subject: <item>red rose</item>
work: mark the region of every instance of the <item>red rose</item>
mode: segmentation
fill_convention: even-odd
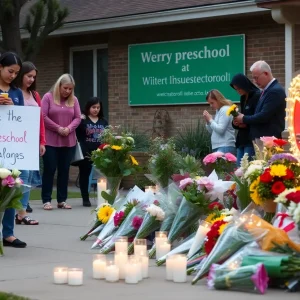
[[[271,189],[272,193],[277,195],[284,191],[286,188],[284,184],[280,181],[278,181],[273,184]]]
[[[288,169],[286,170],[286,174],[283,178],[283,180],[290,180],[295,178],[294,172],[292,170]]]
[[[103,148],[107,145],[109,144],[104,143],[102,144],[98,147],[98,149],[103,150]]]
[[[288,142],[282,139],[276,139],[272,141],[278,146],[281,147],[288,143]]]
[[[224,209],[224,207],[221,203],[217,202],[213,202],[209,204],[209,207],[208,205],[209,210],[212,210],[216,209],[220,210]]]
[[[286,195],[286,197],[288,200],[293,202],[297,204],[300,203],[300,191],[295,191],[297,192],[292,192]]]
[[[271,176],[269,167],[268,169],[266,169],[264,173],[261,175],[260,176],[260,181],[264,183],[268,183],[272,181],[273,180],[273,176]]]
[[[205,247],[205,251],[207,255],[211,252],[214,247],[216,243],[216,241],[212,240],[208,240],[207,242],[206,240],[204,247]]]

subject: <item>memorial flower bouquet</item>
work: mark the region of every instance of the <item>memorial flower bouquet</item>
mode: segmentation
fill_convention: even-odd
[[[4,255],[3,254],[3,248],[2,225],[2,221],[4,213],[7,208],[13,208],[20,209],[22,206],[20,201],[22,197],[22,189],[23,181],[18,176],[22,173],[16,169],[11,171],[5,168],[0,168],[0,256]]]
[[[139,164],[138,162],[131,153],[134,149],[134,139],[128,134],[122,133],[119,135],[115,132],[119,129],[116,127],[109,126],[102,131],[101,136],[102,143],[97,150],[93,151],[91,155],[91,159],[96,168],[100,170],[101,173],[107,177],[109,193],[105,191],[101,192],[102,197],[107,200],[112,205],[117,195],[121,180],[124,176],[128,176],[135,173],[139,168]]]
[[[226,115],[229,116],[237,117],[239,113],[238,110],[238,108],[236,104],[233,104],[233,106],[232,104],[226,112]]]
[[[92,227],[87,233],[80,237],[80,240],[84,241],[85,240],[86,240],[90,233],[96,229],[98,227],[102,225],[104,226],[108,221],[109,220],[111,215],[115,210],[110,204],[106,203],[104,203],[93,211],[95,214],[95,219],[94,223]]]

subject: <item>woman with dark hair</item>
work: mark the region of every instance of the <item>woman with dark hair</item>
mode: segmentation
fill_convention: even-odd
[[[32,62],[27,61],[22,63],[22,68],[20,73],[18,77],[18,84],[19,88],[21,88],[24,100],[24,106],[28,106],[41,107],[41,100],[40,96],[36,90],[36,83],[37,69]],[[21,201],[23,209],[18,211],[18,213],[15,218],[16,224],[34,225],[38,225],[39,222],[30,218],[25,212],[33,212],[29,205],[30,191],[29,192],[24,193]],[[40,185],[41,181],[39,171],[22,170],[22,172],[20,176],[24,183],[33,186]],[[41,112],[40,123],[40,155],[43,156],[45,152],[45,131],[44,120]]]
[[[260,97],[260,92],[259,88],[254,85],[244,74],[239,73],[234,76],[231,81],[230,86],[237,91],[240,96],[240,112],[245,115],[253,115]],[[250,132],[250,128],[248,125],[242,124],[239,125],[233,121],[233,127],[238,130],[236,139],[237,155],[237,166],[240,167],[240,161],[246,152],[251,160],[255,153]]]
[[[12,52],[5,52],[0,57],[0,110],[2,105],[15,105],[24,106],[24,101],[22,91],[16,87],[15,83],[20,71],[22,67],[22,63],[20,58],[16,54]],[[14,235],[14,224],[15,210],[11,208],[5,210],[4,216],[2,222],[3,227],[2,231],[3,235],[3,245],[18,248],[22,248],[26,247],[26,243],[17,239]]]
[[[91,207],[88,190],[89,178],[92,168],[92,162],[90,159],[91,152],[97,149],[101,143],[101,133],[106,126],[107,128],[108,122],[104,119],[103,112],[103,108],[102,103],[98,97],[92,97],[85,105],[84,113],[81,118],[82,118],[81,123],[76,130],[76,134],[82,150],[84,158],[84,160],[78,162],[79,170],[79,183],[82,197],[83,201],[83,206],[87,207]]]

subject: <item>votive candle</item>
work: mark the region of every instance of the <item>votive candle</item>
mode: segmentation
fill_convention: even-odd
[[[123,253],[127,253],[128,249],[128,237],[124,236],[121,236],[117,238],[115,244],[115,253],[117,254],[121,252]]]
[[[56,284],[64,284],[68,283],[68,268],[66,267],[55,267],[53,271],[53,282]]]
[[[119,270],[119,279],[125,279],[125,277],[126,265],[128,261],[128,257],[127,252],[120,252],[117,254],[116,252],[115,257],[115,264],[118,266]]]
[[[80,268],[69,268],[68,271],[68,285],[74,286],[78,286],[83,284],[83,270]]]
[[[147,248],[146,239],[137,239],[135,240],[134,241],[134,254],[140,256],[140,255],[145,256],[147,255]]]
[[[187,278],[187,257],[184,255],[177,254],[179,255],[174,255],[173,262],[173,281],[179,283],[181,283],[186,282]]]
[[[93,278],[96,279],[105,279],[106,273],[106,256],[103,254],[96,254],[94,255],[93,264]]]
[[[109,261],[107,262],[106,271],[106,276],[105,278],[107,282],[115,282],[119,281],[119,269],[117,265],[115,265],[113,261]]]
[[[166,280],[173,280],[173,267],[174,259],[174,255],[168,255],[166,259]]]

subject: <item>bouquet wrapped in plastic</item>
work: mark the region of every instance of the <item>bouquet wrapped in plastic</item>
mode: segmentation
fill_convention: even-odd
[[[268,286],[268,276],[264,266],[262,263],[259,263],[254,265],[240,267],[233,270],[231,269],[223,270],[225,269],[219,270],[218,266],[212,265],[208,276],[208,280],[207,284],[210,289],[223,290],[232,290],[257,293],[264,294]]]
[[[114,206],[116,209],[110,217],[108,221],[102,230],[99,234],[97,239],[92,245],[91,249],[100,248],[106,238],[111,235],[117,230],[133,208],[135,206],[140,202],[136,199],[143,199],[145,195],[143,191],[136,186],[131,189],[123,200],[115,202]]]

